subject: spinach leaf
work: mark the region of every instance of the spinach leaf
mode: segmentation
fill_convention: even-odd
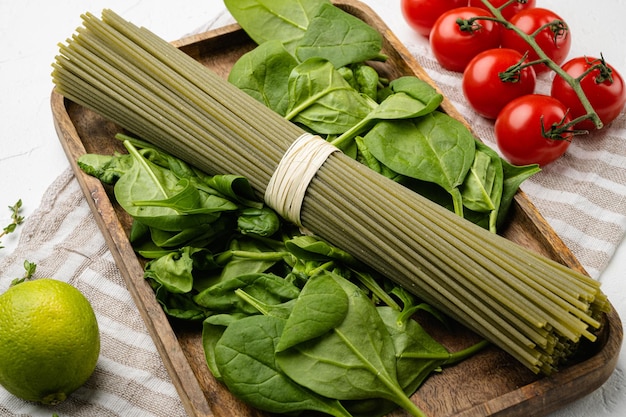
[[[285,242],[285,248],[296,257],[303,260],[325,261],[332,260],[339,260],[347,264],[354,264],[356,261],[352,255],[318,238],[312,236],[302,235],[300,236],[295,236]]]
[[[234,202],[250,207],[259,208],[263,207],[263,203],[260,202],[247,178],[237,175],[226,174],[222,175],[216,175],[204,178],[203,182],[209,186],[210,190],[203,188],[207,193],[216,192],[220,195]]]
[[[329,3],[322,5],[310,23],[302,38],[298,42],[295,51],[296,58],[301,62],[313,57],[327,59],[337,68],[352,64],[374,59],[383,60],[387,58],[381,55],[382,43],[382,37],[376,30],[358,18]]]
[[[474,161],[461,187],[461,193],[463,201],[463,205],[474,212],[485,213],[489,213],[489,230],[495,234],[497,227],[497,219],[501,204],[504,177],[502,160],[493,149],[477,141]]]
[[[343,278],[330,274],[343,289],[348,297],[348,311],[343,321],[331,331],[317,338],[277,353],[276,360],[279,367],[289,377],[300,384],[323,396],[346,400],[359,400],[369,398],[385,398],[401,406],[416,416],[424,415],[408,398],[397,381],[395,353],[391,337],[372,303],[358,287]]]
[[[236,206],[224,199],[212,196],[202,195],[191,184],[188,180],[180,180],[170,170],[157,165],[145,158],[130,143],[124,142],[133,160],[130,169],[115,182],[114,190],[115,198],[128,214],[148,226],[152,226],[165,230],[175,231],[212,222],[218,219],[220,211],[233,210]]]
[[[414,118],[422,116],[430,113],[437,109],[444,97],[427,83],[415,77],[407,77],[409,76],[396,79],[390,83],[390,89],[391,93],[361,121],[332,141],[330,142],[341,149],[346,146],[347,141],[364,132],[370,128],[375,121],[380,120],[390,120]]]
[[[213,314],[205,318],[202,327],[202,344],[204,353],[208,368],[216,379],[221,380],[221,373],[215,359],[215,347],[222,336],[227,326],[237,320],[239,320],[250,316],[243,313],[234,313],[232,314]]]
[[[241,211],[237,219],[237,227],[239,232],[245,235],[252,234],[262,236],[271,236],[279,230],[280,226],[280,220],[277,214],[267,206],[262,208],[247,208]]]
[[[280,318],[286,320],[291,314],[297,299],[292,299],[279,304],[269,304],[258,299],[252,296],[241,289],[235,290],[236,295],[256,309],[259,313]]]
[[[235,204],[223,198],[200,192],[192,182],[187,179],[182,179],[177,182],[176,189],[171,196],[163,199],[139,200],[134,200],[132,205],[140,207],[157,207],[170,208],[179,213],[188,215],[197,214],[206,214],[224,211],[232,211],[238,209]]]
[[[375,102],[356,91],[341,75],[329,61],[319,58],[311,58],[294,68],[289,79],[288,87],[289,95],[289,104],[286,119],[303,125],[319,134],[340,134],[347,130],[365,117],[376,106]]]
[[[462,216],[462,198],[458,188],[463,182],[474,160],[475,148],[475,139],[463,124],[451,117],[437,110],[419,118],[393,121],[380,121],[364,136],[364,141],[371,153],[382,163],[396,172],[409,177],[438,184],[452,196],[456,213]]]
[[[310,23],[319,12],[321,6],[331,2],[328,0],[225,0],[224,2],[228,10],[243,29],[258,45],[271,40],[277,40],[282,42],[290,53],[294,52],[297,44],[308,28]]]
[[[358,63],[353,65],[353,70],[356,86],[355,88],[360,92],[375,101],[378,99],[378,89],[380,81],[380,77],[375,69],[369,65]]]
[[[521,183],[531,176],[542,170],[536,163],[532,165],[518,166],[513,165],[504,160],[502,162],[503,166],[504,178],[502,196],[501,206],[497,221],[498,225],[504,223],[506,214]]]
[[[188,293],[187,294],[173,293],[169,291],[162,285],[156,288],[155,295],[158,302],[162,307],[164,311],[168,316],[187,321],[197,321],[205,319],[210,313],[205,309],[196,304]]]
[[[102,182],[108,184],[114,184],[123,174],[129,170],[132,164],[132,158],[129,154],[123,155],[108,155],[86,154],[78,158],[77,163],[81,170],[87,174],[97,178]]]
[[[288,318],[281,336],[275,348],[276,352],[280,352],[323,335],[341,324],[348,312],[348,297],[343,289],[330,274],[322,274],[317,276],[310,278],[303,288],[294,305],[292,312]]]
[[[153,279],[160,284],[170,292],[175,293],[187,293],[193,289],[193,260],[191,252],[195,250],[189,247],[186,247],[153,260],[146,264],[144,273],[145,277]]]
[[[261,273],[250,273],[243,275],[220,282],[205,289],[194,296],[194,301],[199,305],[212,311],[225,313],[242,312],[248,314],[257,314],[257,310],[236,294],[236,289],[241,289],[252,296],[269,304],[278,304],[298,297],[301,290],[283,278],[273,274]]]
[[[355,159],[359,162],[365,165],[374,171],[384,176],[393,180],[398,180],[401,176],[397,173],[390,169],[373,156],[361,136],[357,136],[353,139],[358,151]]]
[[[441,367],[450,357],[450,353],[440,344],[433,339],[415,320],[403,320],[402,312],[384,306],[376,308],[379,314],[391,336],[396,354],[396,365],[398,380],[407,395],[412,395],[430,374]]]
[[[228,81],[269,108],[283,116],[287,113],[288,102],[288,91],[287,86],[290,73],[299,63],[285,48],[281,42],[274,40],[265,42],[242,56],[233,66],[228,77]]]
[[[201,225],[193,228],[189,228],[178,231],[167,231],[152,227],[149,228],[150,236],[151,241],[158,247],[164,249],[173,249],[185,246],[204,247],[218,238],[230,232],[229,226],[231,222],[223,221],[217,221]]]
[[[215,359],[221,378],[232,393],[247,403],[259,409],[275,413],[295,413],[305,410],[319,411],[337,417],[351,417],[338,401],[317,394],[295,382],[284,374],[276,362],[274,352],[283,330],[285,320],[273,316],[255,315],[230,323],[214,347]]]

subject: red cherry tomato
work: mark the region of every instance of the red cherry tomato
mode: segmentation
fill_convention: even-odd
[[[576,57],[563,64],[562,69],[574,78],[578,78],[592,67],[598,66],[583,77],[580,82],[585,95],[602,122],[605,126],[616,118],[624,108],[626,101],[626,90],[623,78],[612,66],[599,59],[588,57]],[[569,84],[557,74],[553,80],[550,94],[570,109],[570,115],[573,120],[587,113],[577,95]],[[577,129],[593,130],[597,127],[591,120],[587,119],[575,125]]]
[[[401,8],[403,15],[409,26],[422,35],[428,37],[432,27],[437,18],[447,11],[467,5],[467,0],[401,0]]]
[[[567,113],[567,108],[560,102],[551,96],[532,94],[517,98],[505,106],[497,117],[494,128],[497,144],[502,154],[510,163],[518,165],[537,164],[544,166],[554,161],[564,154],[570,144],[571,134],[563,134],[556,138],[546,138],[542,133],[542,122],[545,131],[549,131],[553,124],[567,123],[571,120]]]
[[[500,43],[500,24],[489,20],[476,19],[472,25],[467,25],[469,30],[463,30],[457,22],[458,19],[465,20],[482,16],[492,16],[489,12],[479,8],[469,7],[462,7],[448,11],[439,17],[432,28],[430,36],[430,44],[432,52],[439,63],[445,68],[452,71],[462,72],[471,59],[483,51],[499,47]]]
[[[536,0],[527,0],[525,4],[518,1],[511,4],[500,10],[502,14],[506,20],[510,20],[512,16],[516,14],[522,10],[533,8],[536,6]],[[482,0],[469,0],[469,6],[482,8],[488,10],[487,6],[485,6]],[[510,0],[489,0],[489,3],[495,7],[498,8],[502,6]]]
[[[486,118],[495,119],[502,108],[515,98],[533,93],[536,85],[536,76],[532,66],[525,67],[520,70],[508,73],[508,69],[517,64],[522,62],[523,57],[518,51],[511,49],[498,48],[485,51],[477,55],[467,66],[463,75],[462,86],[465,97],[475,111]],[[506,73],[510,75],[505,78],[500,77]]]
[[[525,9],[515,15],[510,19],[510,23],[516,26],[527,34],[533,33],[544,25],[554,21],[559,21],[563,23],[557,30],[554,26],[549,26],[543,29],[535,38],[538,45],[549,58],[559,65],[564,62],[571,48],[571,34],[566,23],[556,14],[548,9],[540,8]],[[528,44],[528,43],[512,30],[502,30],[502,47],[509,48],[517,50],[523,54],[528,50],[528,54],[529,61],[533,61],[539,58],[537,54]],[[537,65],[534,71],[538,74],[548,71],[548,67],[544,65]]]

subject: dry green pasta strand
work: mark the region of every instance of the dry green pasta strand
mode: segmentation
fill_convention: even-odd
[[[526,291],[526,294],[530,294],[531,298],[532,301],[535,302],[539,299],[536,294],[532,292]],[[372,211],[377,210],[377,204],[372,204],[374,205],[369,205],[368,210],[368,211]],[[509,298],[513,298],[511,297],[512,295],[514,299],[518,294],[516,293],[510,293],[509,291]],[[548,308],[551,306],[544,303],[544,308]],[[516,291],[523,288],[514,288],[515,292]],[[568,316],[564,316],[561,318],[565,318],[567,321]],[[523,303],[524,301],[525,300],[521,300],[518,302]],[[428,239],[432,237],[432,235],[425,240],[428,241]],[[552,314],[549,309],[547,313]],[[430,224],[434,224],[433,220],[432,222],[431,220]],[[501,275],[498,276],[505,276],[506,278],[506,275],[499,274]],[[466,278],[471,279],[470,275]],[[454,254],[454,256],[458,256],[458,254]],[[401,222],[402,218],[398,220]],[[415,236],[416,239],[419,236]],[[499,282],[495,282],[496,285]],[[347,187],[350,185],[346,185]],[[542,324],[538,324],[536,325],[540,325]],[[478,273],[477,276],[479,276]],[[573,322],[576,323],[576,321]],[[384,205],[383,208],[384,210]],[[407,215],[409,214],[408,212]],[[400,226],[403,227],[405,226]],[[498,265],[493,265],[496,266]],[[498,271],[501,272],[503,271]]]

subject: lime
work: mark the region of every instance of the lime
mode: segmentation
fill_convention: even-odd
[[[89,302],[79,290],[67,283],[53,279],[46,278],[22,282],[9,288],[4,294],[0,295],[0,383],[7,391],[24,400],[53,405],[64,401],[69,394],[84,384],[94,371],[100,351],[100,340],[98,326],[94,312]]]

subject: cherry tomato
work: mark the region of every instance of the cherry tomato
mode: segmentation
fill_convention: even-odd
[[[510,20],[512,16],[524,9],[534,8],[536,4],[536,0],[527,0],[526,3],[517,2],[513,3],[506,7],[501,10],[502,15],[506,20]],[[469,6],[482,8],[488,10],[487,6],[485,6],[482,0],[469,0]],[[510,0],[489,0],[489,3],[495,7],[498,8],[502,6]]]
[[[462,72],[471,59],[483,51],[499,47],[500,43],[500,24],[489,20],[475,20],[471,27],[466,30],[462,29],[457,22],[457,19],[467,20],[475,17],[486,16],[492,16],[489,12],[479,8],[469,7],[461,7],[449,11],[440,16],[433,26],[430,36],[430,43],[431,49],[437,60],[444,68],[453,71]]]
[[[564,154],[571,142],[571,134],[564,133],[556,138],[546,138],[542,133],[542,120],[545,131],[549,131],[553,124],[567,123],[571,120],[567,113],[567,108],[560,102],[551,96],[536,94],[532,94],[517,98],[505,106],[496,119],[494,130],[497,144],[502,154],[510,163],[518,165],[537,164],[544,166],[554,161]]]
[[[524,56],[514,49],[497,48],[482,52],[469,62],[463,74],[462,86],[465,97],[475,111],[486,118],[495,119],[502,108],[509,102],[518,97],[533,93],[536,85],[536,76],[532,66],[525,67],[517,71],[507,72],[509,68],[522,62]],[[504,79],[500,77],[505,73],[509,76]]]
[[[467,5],[467,0],[401,0],[401,8],[403,15],[409,26],[422,35],[428,37],[434,23],[440,15],[449,10]]]
[[[571,34],[567,25],[556,13],[544,8],[533,8],[524,10],[515,15],[510,19],[510,23],[516,26],[527,34],[533,33],[544,25],[554,21],[559,21],[563,23],[558,29],[550,25],[539,32],[535,38],[538,45],[549,58],[559,65],[564,62],[571,48]],[[528,44],[525,40],[512,30],[502,30],[502,39],[501,46],[507,48],[515,49],[524,54],[527,50],[529,61],[533,61],[539,58],[537,54]],[[538,74],[548,71],[548,67],[544,65],[537,65],[534,71]]]
[[[608,124],[618,116],[624,108],[626,101],[626,90],[623,78],[613,67],[602,60],[590,57],[576,57],[563,64],[562,69],[574,78],[578,78],[589,69],[595,66],[600,66],[592,70],[581,79],[581,86],[587,98],[603,124]],[[562,78],[556,74],[553,80],[551,90],[551,95],[570,108],[570,116],[574,119],[587,114],[577,95],[570,85]],[[597,126],[588,119],[576,124],[576,129],[594,130]]]

